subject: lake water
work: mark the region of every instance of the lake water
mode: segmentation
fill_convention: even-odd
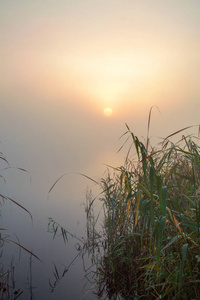
[[[61,236],[54,239],[52,234],[48,233],[48,218],[51,217],[68,231],[80,237],[86,236],[86,216],[84,210],[85,199],[87,188],[92,189],[94,197],[99,194],[99,188],[95,183],[83,176],[84,174],[98,181],[105,175],[106,165],[117,166],[123,165],[127,147],[117,154],[117,151],[126,139],[118,139],[126,130],[122,120],[91,116],[84,111],[68,107],[67,103],[59,106],[53,103],[42,102],[21,102],[14,99],[4,103],[3,112],[1,116],[1,149],[12,168],[7,169],[7,162],[1,161],[1,174],[7,182],[1,181],[1,193],[15,200],[25,207],[33,215],[33,224],[29,215],[21,209],[8,201],[2,207],[2,222],[1,227],[6,228],[16,242],[13,232],[17,235],[21,244],[38,256],[42,262],[33,259],[32,270],[33,299],[97,299],[94,294],[95,286],[91,285],[84,277],[83,263],[81,258],[76,260],[59,283],[54,292],[50,293],[49,281],[54,282],[55,263],[60,275],[78,253],[75,247],[76,241],[69,237],[69,242],[65,245]],[[22,251],[20,261],[18,260],[19,250],[17,246],[10,243],[4,247],[4,263],[10,263],[10,257],[15,256],[16,286],[23,290],[22,299],[28,299],[31,295],[27,285],[30,269],[30,255]],[[165,126],[160,114],[154,112],[154,120],[152,119],[152,130],[156,131],[158,136],[160,128],[157,123],[162,122],[166,136],[170,131]],[[146,134],[146,126],[148,114],[148,109],[143,117],[144,126],[138,127],[138,135]],[[139,123],[136,116],[133,121],[129,118],[129,126]],[[87,266],[91,265],[90,259],[85,255],[85,262]],[[59,177],[60,179],[52,190],[48,192]],[[17,169],[23,167],[27,172]],[[164,130],[161,129],[160,137]]]
[[[78,253],[75,247],[76,240],[69,238],[69,242],[65,245],[61,236],[53,239],[53,235],[47,232],[48,228],[48,218],[51,217],[69,231],[79,237],[86,236],[86,216],[84,210],[86,191],[88,187],[92,189],[95,197],[98,193],[98,187],[91,181],[78,173],[84,174],[99,181],[106,169],[104,164],[119,165],[123,163],[123,155],[117,155],[118,139],[122,131],[115,132],[111,121],[103,118],[101,122],[88,115],[79,124],[79,119],[82,114],[81,110],[76,112],[76,118],[72,118],[73,111],[68,109],[67,106],[61,107],[43,103],[34,111],[35,101],[21,104],[14,101],[4,102],[4,108],[1,120],[1,150],[10,164],[11,168],[2,170],[8,166],[6,162],[1,162],[1,174],[7,182],[1,181],[1,193],[15,200],[25,207],[33,215],[33,225],[29,215],[20,208],[8,201],[2,206],[2,222],[1,227],[6,228],[16,242],[17,241],[13,233],[17,235],[21,244],[39,257],[42,263],[33,258],[32,271],[32,279],[34,299],[94,299],[93,291],[96,289],[84,279],[83,263],[81,259],[77,259],[70,268],[53,293],[50,293],[49,279],[54,283],[54,263],[61,275],[66,265],[67,267]],[[4,262],[10,263],[10,257],[14,253],[16,266],[16,286],[23,290],[22,299],[27,299],[30,295],[27,284],[27,277],[29,273],[29,259],[30,255],[22,251],[20,261],[18,261],[19,250],[17,246],[10,243],[4,249]],[[58,182],[50,193],[48,192],[57,179],[65,174]],[[85,255],[86,262],[90,267],[91,261]],[[27,172],[17,169],[23,167]]]
[[[5,156],[12,168],[8,168],[6,161],[0,161],[0,175],[6,179],[0,178],[0,189],[2,194],[12,198],[29,210],[33,218],[33,224],[28,213],[6,200],[2,207],[1,228],[6,228],[15,241],[19,238],[21,244],[38,256],[42,262],[33,259],[32,268],[33,299],[95,299],[93,292],[96,288],[88,283],[84,289],[86,281],[81,258],[75,261],[58,285],[54,293],[50,293],[49,279],[53,283],[54,263],[61,274],[65,266],[69,265],[76,255],[75,240],[69,238],[69,242],[65,245],[61,237],[53,238],[52,234],[48,233],[48,217],[52,218],[70,232],[80,237],[86,234],[86,219],[84,208],[86,191],[91,188],[94,196],[98,195],[99,187],[80,173],[99,181],[105,175],[106,165],[117,167],[123,165],[129,145],[117,153],[127,137],[120,138],[126,130],[125,122],[135,134],[145,140],[147,134],[148,112],[154,106],[151,117],[150,136],[153,144],[175,131],[190,125],[199,125],[200,96],[199,83],[200,70],[199,57],[199,39],[200,25],[199,18],[200,4],[195,1],[181,3],[177,1],[156,1],[149,6],[149,1],[63,1],[41,1],[0,1],[1,38],[0,61],[1,65],[0,82],[0,150]],[[9,264],[13,253],[15,258],[16,286],[23,290],[22,299],[31,299],[30,286],[30,271],[29,254],[23,251],[19,262],[19,247],[10,243],[3,247],[4,253],[2,257],[4,265]],[[112,114],[109,118],[102,113],[106,107],[112,108]],[[51,186],[61,177],[50,193]],[[85,257],[87,265],[90,266],[90,259]],[[191,129],[196,135],[197,129]],[[187,135],[190,131],[183,132]],[[181,138],[182,132],[177,137]]]

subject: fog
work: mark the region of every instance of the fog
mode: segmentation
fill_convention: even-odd
[[[1,181],[1,193],[14,199],[30,211],[33,217],[33,225],[27,213],[7,201],[2,209],[2,225],[19,236],[21,243],[38,255],[48,267],[48,271],[40,265],[41,277],[33,280],[39,285],[41,278],[45,281],[43,293],[46,293],[49,275],[53,270],[53,262],[61,262],[67,257],[67,264],[73,258],[73,251],[63,245],[61,240],[52,240],[52,236],[47,233],[48,217],[52,217],[60,224],[69,230],[81,236],[85,231],[85,223],[84,202],[87,188],[92,189],[94,196],[99,195],[99,187],[89,177],[99,182],[104,175],[108,165],[115,167],[123,165],[128,145],[118,153],[119,149],[125,141],[125,137],[119,138],[127,131],[126,124],[140,139],[145,139],[147,135],[148,114],[152,106],[151,123],[149,135],[154,145],[173,132],[191,125],[199,125],[200,102],[199,97],[200,58],[199,54],[200,38],[200,4],[196,1],[97,1],[41,1],[0,1],[0,17],[1,23],[0,36],[1,40],[0,59],[1,68],[0,81],[0,149],[12,168],[7,169],[8,165],[5,161],[1,162],[1,175],[6,179]],[[68,278],[76,291],[74,280],[79,269],[76,265]],[[102,113],[106,107],[112,108],[112,115],[108,118]],[[195,127],[183,132],[197,134],[199,128]],[[64,299],[62,292],[66,290],[64,284],[59,299]],[[49,189],[58,181],[49,194]],[[181,138],[182,132],[176,138]]]

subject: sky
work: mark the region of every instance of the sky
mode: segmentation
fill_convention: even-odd
[[[121,164],[125,154],[115,155],[123,142],[118,138],[126,131],[125,122],[137,136],[146,136],[149,109],[153,107],[150,132],[152,137],[164,137],[177,130],[190,125],[198,125],[200,104],[199,98],[200,58],[200,2],[193,0],[140,1],[132,0],[99,1],[93,0],[77,1],[43,1],[8,1],[0,0],[0,37],[1,41],[0,56],[1,71],[0,76],[0,139],[2,143],[2,150],[14,166],[20,166],[35,174],[39,173],[48,181],[46,188],[62,174],[70,172],[80,172],[92,176],[99,175],[104,169],[106,164],[112,165]],[[107,115],[103,112],[107,108],[111,109]]]
[[[199,91],[198,85],[199,71],[199,43],[200,23],[199,19],[200,5],[198,1],[104,1],[49,1],[25,1],[1,1],[1,92],[4,97],[21,98],[25,96],[30,99],[20,101],[28,101],[43,102],[48,102],[49,106],[56,104],[73,110],[73,112],[83,110],[100,118],[104,107],[111,107],[113,111],[113,117],[126,119],[129,115],[142,114],[143,108],[157,104],[163,111],[175,109],[189,102],[193,105],[198,101]]]
[[[8,164],[1,162],[1,174],[6,180],[6,185],[0,181],[1,191],[23,204],[32,213],[37,233],[33,229],[29,228],[36,241],[38,235],[45,239],[48,216],[52,217],[68,228],[80,217],[73,217],[84,209],[80,205],[84,200],[88,182],[87,178],[76,174],[81,173],[97,180],[103,175],[107,164],[115,167],[122,165],[127,152],[116,153],[125,140],[119,138],[126,130],[125,122],[139,138],[146,137],[149,110],[153,106],[150,130],[151,141],[157,141],[178,130],[187,126],[200,124],[200,84],[200,0],[94,0],[42,0],[38,1],[26,0],[0,0],[0,9],[0,148],[12,167],[24,168],[27,172],[18,169],[2,170]],[[15,226],[22,237],[24,230],[24,216],[13,211],[15,218],[9,218],[5,221],[18,222]],[[48,192],[52,184],[65,173],[57,184],[47,200]],[[30,242],[28,238],[24,237],[27,247]],[[105,108],[110,108],[109,113],[104,114]],[[28,181],[31,176],[31,187]],[[42,236],[41,225],[44,231]]]

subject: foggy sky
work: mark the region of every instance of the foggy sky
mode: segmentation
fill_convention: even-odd
[[[117,139],[126,131],[125,123],[127,123],[137,136],[146,136],[148,113],[151,106],[158,106],[159,111],[155,108],[152,113],[151,136],[164,137],[172,132],[189,125],[199,124],[200,92],[199,86],[200,68],[199,60],[200,40],[200,3],[196,1],[96,1],[92,0],[82,1],[1,1],[0,6],[1,65],[0,90],[0,139],[2,143],[2,150],[14,165],[25,168],[33,174],[40,173],[47,186],[65,172],[82,172],[92,176],[99,176],[104,170],[104,164],[121,164],[125,153],[115,155],[122,142]],[[103,114],[104,107],[112,107],[113,116],[107,119]]]

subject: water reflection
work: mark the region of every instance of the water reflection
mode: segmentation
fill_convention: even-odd
[[[78,251],[77,245],[75,249],[73,242],[68,248],[64,247],[58,241],[54,242],[47,232],[48,218],[41,218],[41,215],[35,214],[33,204],[30,208],[28,199],[33,201],[32,184],[27,173],[24,175],[20,168],[11,168],[1,153],[1,195],[1,233],[0,237],[1,255],[1,266],[0,293],[2,299],[15,299],[19,298],[24,299],[66,299],[66,297],[73,299],[84,299],[83,283],[80,283],[84,277],[84,273],[82,272],[82,268],[77,260],[72,260],[74,253]],[[69,266],[72,266],[69,273],[69,277],[62,283],[54,293],[50,293],[49,281],[53,272],[58,269],[56,266],[59,260],[60,265],[69,262]],[[51,199],[47,199],[46,193],[46,204],[51,203]],[[45,216],[44,211],[41,204],[39,208]],[[68,223],[73,224],[72,217],[69,218]],[[84,227],[83,230],[79,230],[79,234],[84,234]],[[28,207],[33,214],[32,215],[26,207]],[[69,217],[65,212],[65,219]],[[89,293],[87,293],[87,299],[89,299]],[[77,223],[76,229],[80,227]],[[58,271],[54,274],[58,275]],[[50,210],[47,214],[50,215]]]
[[[86,228],[86,236],[79,237],[75,234],[71,233],[51,218],[49,218],[48,231],[52,234],[53,238],[60,237],[65,244],[68,243],[73,244],[74,249],[77,254],[74,254],[74,257],[71,261],[67,266],[63,267],[61,271],[58,269],[56,264],[54,264],[54,280],[49,282],[51,289],[52,293],[57,289],[69,270],[72,268],[75,261],[78,261],[84,273],[84,276],[86,280],[83,295],[92,296],[90,297],[96,298],[98,293],[97,291],[98,289],[96,278],[97,267],[98,263],[98,258],[100,254],[100,250],[101,236],[97,229],[98,228],[97,224],[99,216],[96,219],[94,212],[93,204],[96,199],[92,197],[92,193],[87,190],[86,197],[85,212],[85,216],[87,221]]]

